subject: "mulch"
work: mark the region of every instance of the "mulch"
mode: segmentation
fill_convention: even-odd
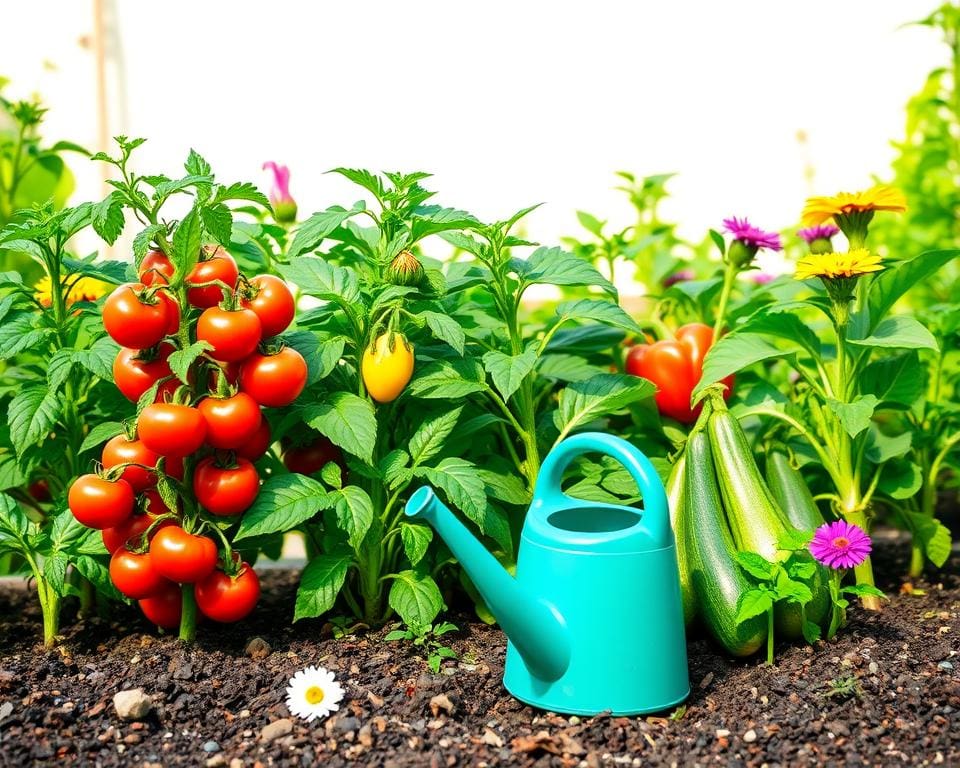
[[[11,583],[0,586],[0,766],[23,766],[53,763],[104,766],[382,766],[386,768],[462,766],[590,766],[709,765],[754,766],[833,765],[845,766],[960,765],[960,581],[957,556],[909,594],[895,591],[879,615],[852,608],[849,625],[835,641],[811,647],[779,646],[776,666],[767,668],[760,659],[729,661],[702,638],[692,637],[688,646],[693,691],[686,705],[656,717],[567,717],[537,711],[510,698],[500,685],[504,660],[503,634],[464,613],[451,617],[461,630],[444,636],[459,656],[434,675],[411,645],[383,642],[384,630],[332,638],[332,625],[319,620],[289,624],[297,575],[288,571],[265,571],[263,604],[251,618],[234,626],[201,625],[198,643],[190,649],[148,627],[131,608],[110,621],[65,619],[63,646],[48,653],[36,645],[41,621],[31,593]],[[339,713],[321,722],[305,723],[290,717],[284,703],[286,682],[299,669],[312,663],[332,669],[348,692]],[[878,540],[875,560],[882,587],[898,591],[909,547],[902,538]],[[153,700],[152,712],[139,722],[120,721],[111,700],[116,691],[141,687]]]

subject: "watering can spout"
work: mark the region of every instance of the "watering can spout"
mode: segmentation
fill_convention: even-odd
[[[503,630],[514,646],[533,677],[549,682],[559,679],[568,668],[570,661],[570,641],[565,621],[554,606],[538,595],[533,595],[511,576],[474,536],[438,498],[431,488],[423,486],[411,496],[406,506],[406,515],[428,522],[443,539],[464,568]]]

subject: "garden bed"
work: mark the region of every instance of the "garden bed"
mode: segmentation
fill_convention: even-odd
[[[504,656],[503,634],[463,614],[453,617],[461,632],[445,636],[461,658],[434,676],[406,644],[383,643],[381,631],[333,640],[330,626],[318,620],[288,625],[296,575],[286,571],[265,571],[263,602],[251,618],[231,627],[200,627],[198,645],[187,650],[173,637],[159,637],[131,610],[113,623],[64,621],[65,642],[60,650],[46,653],[37,647],[39,612],[21,587],[8,584],[0,588],[0,748],[4,766],[60,761],[102,765],[326,765],[439,766],[499,764],[544,766],[685,764],[780,765],[807,763],[865,765],[960,763],[960,584],[957,553],[931,583],[916,584],[925,594],[894,594],[880,615],[852,608],[850,626],[829,644],[780,648],[774,669],[757,659],[733,663],[699,638],[688,648],[693,691],[685,709],[648,718],[568,718],[540,712],[513,701],[500,686]],[[286,722],[285,688],[292,673],[312,663],[334,670],[348,692],[339,714],[319,723]],[[139,687],[154,698],[153,710],[142,723],[120,721],[111,701],[116,691]],[[903,573],[909,548],[906,538],[877,536],[878,574]],[[266,656],[253,659],[244,649],[254,636],[271,646]]]

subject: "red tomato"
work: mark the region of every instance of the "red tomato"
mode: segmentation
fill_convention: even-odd
[[[216,457],[209,457],[200,461],[195,468],[193,479],[193,489],[198,502],[211,513],[218,516],[232,516],[241,513],[250,507],[259,492],[259,476],[256,469],[250,461],[238,457],[235,466],[229,467],[218,466]]]
[[[38,502],[43,503],[49,502],[52,498],[50,492],[48,482],[42,478],[28,485],[28,493],[32,498]]]
[[[154,568],[162,575],[172,581],[183,583],[194,583],[201,580],[210,574],[216,566],[217,558],[217,547],[213,540],[205,536],[191,534],[178,526],[171,525],[160,529],[152,539],[149,550]]]
[[[166,511],[166,507],[160,502],[156,507],[148,502],[147,514],[135,514],[117,526],[101,530],[101,536],[105,547],[111,554],[129,542],[134,546],[139,546],[142,536],[156,520],[159,515]],[[172,521],[163,521],[156,526],[151,533],[150,540],[159,528],[173,524]],[[147,491],[147,495],[157,493],[154,491]]]
[[[204,255],[208,257],[196,264],[187,277],[187,285],[194,285],[219,280],[233,290],[240,274],[234,258],[222,248],[218,247],[212,250],[205,246]],[[214,307],[221,303],[224,297],[222,288],[215,284],[210,286],[192,288],[188,289],[188,300],[194,307],[205,308]]]
[[[151,250],[144,258],[140,265],[138,272],[141,282],[148,287],[157,284],[167,284],[174,274],[175,270],[174,266],[168,257],[161,251]]]
[[[122,479],[114,481],[104,479],[95,474],[88,474],[78,477],[71,486],[68,493],[68,505],[75,518],[84,525],[91,528],[100,529],[114,527],[122,523],[132,515],[134,507],[134,492],[129,483]]]
[[[172,336],[176,335],[179,329],[181,316],[179,303],[172,297],[166,293],[162,292],[157,295],[161,302],[167,306],[168,323],[166,331],[167,335]]]
[[[261,405],[271,407],[281,407],[291,404],[300,394],[306,386],[308,371],[306,363],[301,354],[290,347],[285,347],[279,352],[272,355],[253,354],[244,361],[241,370],[240,383],[241,389],[249,394]]]
[[[119,390],[129,401],[136,402],[156,382],[172,374],[167,359],[170,353],[174,351],[174,347],[167,343],[162,343],[155,353],[146,358],[137,350],[124,348],[120,350],[113,364],[114,381]],[[177,385],[176,380],[171,380],[170,385],[174,390]],[[163,384],[160,390],[167,389],[169,385]]]
[[[168,476],[172,477],[179,480],[182,480],[184,476],[184,470],[183,457],[176,456],[168,457],[164,465],[164,470]]]
[[[252,439],[259,429],[262,421],[260,408],[256,401],[246,393],[239,392],[233,396],[222,398],[211,396],[201,400],[197,407],[207,423],[206,443],[218,449],[240,449]]]
[[[232,577],[220,570],[216,570],[205,579],[195,584],[194,592],[198,608],[204,616],[219,622],[236,622],[250,614],[258,601],[260,594],[260,585],[258,577],[250,565],[244,562],[239,573]]]
[[[203,415],[196,409],[191,406],[168,403],[153,403],[142,410],[138,418],[137,431],[140,439],[147,448],[162,456],[175,457],[184,457],[197,451],[205,441],[207,426]]]
[[[226,310],[219,307],[212,307],[205,310],[198,319],[196,331],[197,341],[207,341],[213,348],[207,353],[214,359],[225,362],[241,361],[255,351],[261,339],[261,325],[257,314],[248,309]]]
[[[662,414],[686,424],[694,422],[702,409],[699,404],[694,410],[690,404],[692,394],[702,375],[703,360],[713,341],[713,332],[710,327],[699,323],[692,323],[679,328],[674,338],[635,346],[628,353],[625,366],[627,372],[648,379],[658,387],[655,398],[658,408]],[[725,397],[729,396],[734,380],[732,376],[722,380],[727,386]]]
[[[176,629],[180,624],[182,608],[182,593],[180,587],[169,581],[160,591],[149,597],[139,601],[139,605],[146,618],[154,624],[165,629]]]
[[[319,435],[311,442],[305,445],[288,447],[283,454],[283,462],[289,471],[305,475],[311,475],[321,470],[327,463],[334,462],[340,466],[342,470],[346,470],[346,464],[341,450],[323,435]]]
[[[249,280],[252,296],[243,299],[241,305],[256,313],[261,322],[263,338],[269,338],[275,336],[286,330],[295,317],[295,302],[293,294],[283,280],[272,275],[259,275]]]
[[[138,294],[144,289],[143,284],[124,284],[115,289],[105,301],[102,313],[104,327],[109,335],[121,346],[137,349],[147,349],[157,344],[167,335],[171,322],[170,313],[170,302],[156,296],[151,304],[143,302]]]
[[[125,463],[134,463],[154,467],[159,459],[159,455],[150,450],[139,440],[128,440],[125,435],[120,434],[108,441],[102,451],[101,462],[106,469]],[[124,470],[121,477],[128,482],[136,494],[156,484],[157,480],[155,473],[140,467],[131,466]]]
[[[116,588],[127,597],[139,600],[160,592],[168,582],[154,567],[149,552],[141,554],[129,551],[124,547],[120,547],[112,555],[109,568],[111,580]]]
[[[237,456],[248,460],[252,462],[256,462],[266,454],[270,447],[272,441],[270,427],[266,418],[262,418],[259,428],[247,442],[235,449]]]

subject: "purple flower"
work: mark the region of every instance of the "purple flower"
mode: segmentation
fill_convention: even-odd
[[[783,250],[779,233],[766,232],[750,224],[746,218],[731,217],[723,220],[724,229],[737,240],[741,241],[744,245],[757,250],[764,248],[776,251]]]
[[[776,275],[763,272],[757,272],[749,276],[750,280],[757,286],[764,286],[776,279]]]
[[[291,222],[296,219],[297,206],[289,191],[290,169],[286,166],[271,161],[263,163],[263,169],[272,171],[273,178],[273,185],[269,196],[276,220],[283,223]]]
[[[694,270],[689,269],[681,269],[663,278],[662,282],[663,288],[668,288],[678,283],[693,280],[695,276]]]
[[[839,228],[831,224],[822,224],[797,230],[797,235],[807,243],[809,244],[816,240],[824,239],[828,240],[840,232]]]
[[[870,555],[872,544],[869,535],[856,525],[841,520],[833,523],[826,523],[817,528],[809,547],[814,558],[821,563],[834,569],[850,568],[860,564]]]

